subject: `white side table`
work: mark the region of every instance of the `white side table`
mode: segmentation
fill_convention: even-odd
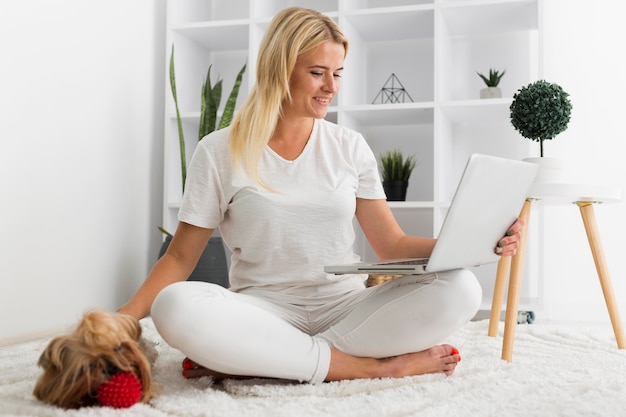
[[[492,337],[496,336],[499,322],[507,275],[509,276],[509,284],[504,329],[502,359],[511,362],[521,288],[527,235],[531,205],[535,201],[554,204],[573,203],[579,207],[607,307],[619,350],[626,349],[626,340],[605,257],[596,221],[593,205],[597,203],[619,202],[622,198],[622,190],[617,187],[601,185],[558,183],[536,183],[531,186],[528,197],[524,203],[519,217],[523,219],[525,224],[519,248],[513,257],[502,257],[498,263],[492,303],[488,335]]]

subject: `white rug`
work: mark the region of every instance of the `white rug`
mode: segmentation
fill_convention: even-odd
[[[161,395],[148,405],[138,404],[128,409],[89,408],[73,411],[67,411],[44,405],[33,398],[31,393],[39,371],[35,362],[48,341],[32,342],[0,349],[0,416],[74,416],[78,417],[151,416],[218,416],[283,417],[332,416],[350,417],[417,416],[431,417],[478,416],[568,416],[600,416],[626,416],[626,351],[618,350],[610,328],[592,328],[560,327],[536,324],[518,326],[513,360],[511,364],[500,360],[502,334],[497,338],[486,337],[487,321],[471,322],[447,341],[459,347],[463,360],[452,377],[430,375],[398,379],[362,380],[322,384],[317,386],[259,379],[243,381],[230,380],[217,384],[207,377],[189,381],[181,377],[181,354],[162,343],[150,320],[143,320],[146,338],[159,342],[160,355],[154,367],[154,377],[161,386]]]

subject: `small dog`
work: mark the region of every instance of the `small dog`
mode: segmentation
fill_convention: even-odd
[[[156,349],[141,337],[141,326],[135,318],[127,315],[99,310],[94,310],[86,313],[72,333],[54,338],[40,356],[38,365],[43,368],[43,374],[39,377],[33,392],[34,396],[41,401],[67,409],[74,409],[86,406],[98,405],[97,391],[100,386],[110,380],[112,376],[120,372],[130,372],[141,382],[141,402],[147,402],[156,395],[156,386],[151,380],[151,364],[156,358]]]

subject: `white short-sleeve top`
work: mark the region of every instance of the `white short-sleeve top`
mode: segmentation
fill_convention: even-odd
[[[228,128],[214,132],[200,141],[190,163],[185,192],[179,214],[179,220],[203,228],[219,228],[221,236],[232,253],[230,272],[231,290],[238,291],[248,288],[266,289],[295,295],[310,294],[327,294],[337,290],[363,285],[363,276],[325,274],[323,265],[354,262],[359,260],[353,249],[355,235],[353,224],[357,197],[367,199],[385,199],[375,156],[361,134],[319,118],[315,123],[310,137],[302,153],[294,160],[284,159],[267,146],[259,164],[259,172],[262,179],[273,190],[268,190],[252,181],[243,170],[234,168],[229,151]]]

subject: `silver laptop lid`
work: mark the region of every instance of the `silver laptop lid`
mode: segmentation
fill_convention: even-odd
[[[369,263],[365,262],[347,265],[332,265],[324,267],[326,272],[339,274],[352,273],[385,273],[416,274],[468,267],[496,262],[501,258],[493,252],[496,245],[517,217],[537,172],[537,164],[474,153],[469,158],[460,181],[458,185],[431,256],[426,266],[404,264],[407,259],[401,260],[400,265],[390,265],[389,261]]]
[[[432,272],[464,267],[468,267],[497,262],[501,258],[494,253],[495,246],[518,216],[537,171],[537,164],[480,154],[472,154],[468,161],[446,216],[426,269]]]

